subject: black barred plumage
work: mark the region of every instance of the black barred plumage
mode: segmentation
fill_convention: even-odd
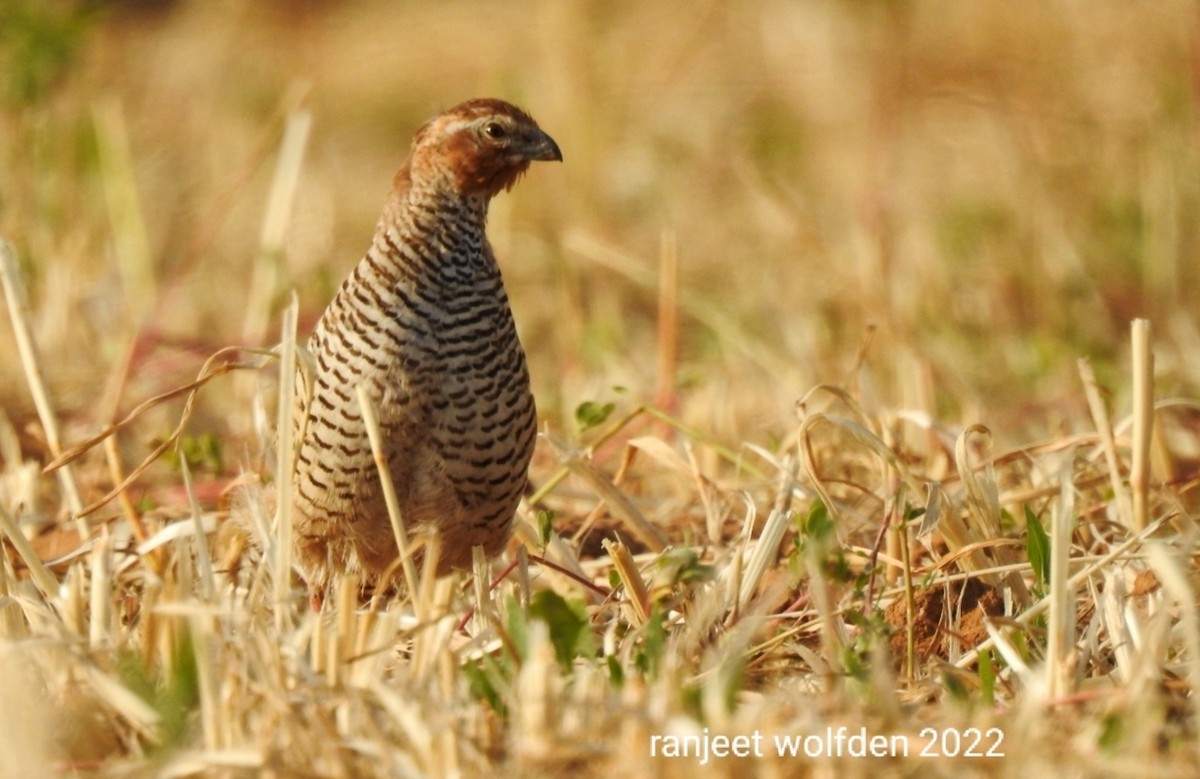
[[[356,385],[365,385],[377,411],[402,515],[410,534],[432,526],[442,534],[439,572],[469,567],[474,545],[495,556],[508,540],[534,445],[537,419],[525,361],[499,270],[484,231],[490,198],[514,184],[533,160],[562,160],[557,144],[523,111],[501,100],[481,99],[461,104],[424,125],[415,136],[409,158],[398,174],[372,243],[320,319],[307,345],[316,363],[310,399],[300,392],[292,422],[298,446],[293,490],[297,563],[317,605],[338,573],[358,573],[369,586],[396,561],[398,553],[357,400]]]

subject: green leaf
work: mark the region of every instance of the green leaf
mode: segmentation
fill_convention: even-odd
[[[941,682],[943,687],[950,697],[960,702],[969,702],[970,698],[970,692],[960,679],[953,673],[946,672],[941,675]]]
[[[859,682],[866,683],[868,676],[868,669],[865,660],[859,652],[855,651],[853,647],[845,646],[841,653],[842,665],[846,676]]]
[[[1101,719],[1099,735],[1097,741],[1103,752],[1108,753],[1117,753],[1125,739],[1126,731],[1125,723],[1120,712],[1113,712]]]
[[[983,703],[988,706],[993,706],[995,702],[995,692],[996,672],[992,662],[991,650],[984,650],[978,653],[978,675],[980,682],[980,690]]]
[[[1050,542],[1047,533],[1033,512],[1026,505],[1025,514],[1027,530],[1027,555],[1038,583],[1043,589],[1048,585],[1050,573]]]
[[[45,98],[50,91],[77,66],[88,42],[99,4],[89,3],[48,3],[35,0],[6,0],[0,7],[0,96],[16,105],[31,105]]]
[[[516,659],[522,661],[528,656],[528,634],[527,615],[515,597],[509,596],[506,600],[507,626],[510,641],[516,654]]]
[[[180,468],[180,459],[185,458],[192,471],[202,471],[219,474],[224,468],[224,463],[221,440],[210,431],[196,435],[182,435],[178,441],[177,446],[169,449],[164,456],[164,460],[177,470]]]
[[[615,403],[600,404],[593,401],[584,401],[575,409],[575,417],[580,433],[604,423],[615,409]]]
[[[823,540],[834,532],[835,524],[822,500],[815,500],[811,506],[808,514],[803,522],[802,529],[805,534],[816,541]]]
[[[663,615],[660,609],[656,606],[652,611],[645,626],[644,640],[641,652],[635,655],[635,664],[642,673],[652,679],[657,677],[666,643],[666,634]]]
[[[537,524],[540,544],[544,548],[548,546],[552,537],[553,527],[554,512],[549,510],[539,510],[537,513]]]
[[[658,558],[657,564],[664,573],[666,578],[674,584],[688,584],[702,582],[713,579],[715,575],[715,570],[712,566],[701,563],[699,556],[695,550],[690,548],[670,549]]]
[[[534,595],[529,608],[530,617],[545,622],[549,629],[551,643],[555,650],[556,658],[564,668],[568,668],[577,656],[591,653],[590,633],[588,629],[590,624],[585,610],[581,604],[572,605],[553,590],[541,590]]]
[[[497,684],[497,679],[502,677],[502,673],[492,657],[485,655],[479,659],[466,663],[463,667],[463,671],[468,680],[468,686],[471,693],[478,699],[483,701],[502,717],[507,717],[507,710]]]
[[[177,637],[170,656],[170,662],[164,667],[152,668],[144,658],[131,654],[122,654],[118,659],[118,671],[125,685],[154,709],[160,716],[157,749],[164,750],[183,742],[200,702],[198,662],[191,633],[185,629]]]
[[[609,655],[606,659],[606,663],[613,686],[619,689],[623,687],[625,679],[624,671],[617,656],[613,655]]]

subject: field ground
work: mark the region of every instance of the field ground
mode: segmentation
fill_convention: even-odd
[[[1194,776],[1200,761],[1200,570],[1200,117],[1200,13],[1188,2],[712,2],[112,2],[9,0],[0,9],[0,225],[6,298],[0,348],[0,776],[762,776],[767,777]],[[477,575],[423,580],[404,600],[359,606],[344,598],[313,615],[275,529],[277,345],[295,320],[302,339],[364,247],[414,128],[441,108],[487,94],[524,105],[563,148],[564,165],[539,165],[493,208],[490,228],[531,365],[543,428],[517,542]],[[52,474],[43,466],[137,410],[131,422]],[[80,513],[132,473],[132,485],[84,518]],[[144,406],[205,374],[203,387]]]

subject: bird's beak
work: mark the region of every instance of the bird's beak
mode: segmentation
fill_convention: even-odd
[[[525,145],[525,156],[531,161],[562,161],[563,157],[557,143],[547,134],[538,130],[528,139]]]

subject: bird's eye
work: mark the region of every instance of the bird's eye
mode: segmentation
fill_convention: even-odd
[[[497,140],[504,138],[506,134],[505,128],[500,124],[496,122],[490,122],[484,126],[484,132],[490,139]]]

